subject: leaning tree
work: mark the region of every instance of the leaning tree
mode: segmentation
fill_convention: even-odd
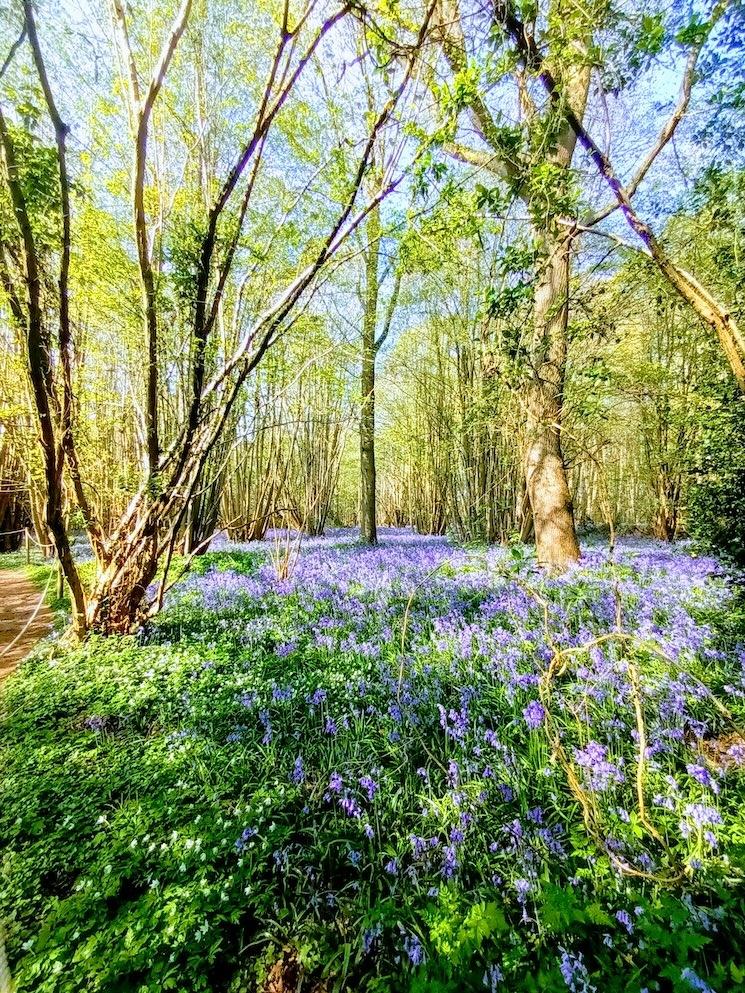
[[[485,190],[484,203],[496,211],[505,211],[512,199],[524,205],[532,231],[534,269],[526,286],[532,293],[533,319],[524,337],[526,436],[523,458],[526,486],[534,520],[538,560],[551,567],[560,569],[579,556],[562,443],[562,428],[572,252],[580,234],[595,233],[627,246],[614,230],[603,230],[601,223],[618,210],[664,278],[716,334],[739,385],[745,390],[745,341],[729,308],[675,260],[634,203],[636,194],[658,158],[670,144],[689,109],[703,48],[720,21],[739,5],[717,0],[705,17],[695,13],[668,39],[685,57],[679,97],[668,119],[627,180],[621,180],[608,155],[593,137],[587,122],[593,78],[602,92],[601,72],[609,37],[620,50],[632,30],[635,13],[600,0],[582,5],[556,0],[539,3],[497,2],[476,9],[465,0],[440,0],[437,33],[449,77],[447,87],[438,83],[442,73],[433,73],[440,102],[458,126],[441,128],[443,150],[496,180],[493,190]],[[612,194],[608,203],[583,214],[577,181],[580,153],[584,154]]]
[[[4,295],[23,345],[43,458],[46,501],[45,521],[71,592],[74,631],[79,635],[92,631],[105,634],[129,631],[162,602],[164,578],[156,595],[148,594],[163,557],[170,558],[204,468],[233,413],[247,379],[288,325],[356,229],[403,180],[404,170],[389,170],[373,196],[362,202],[361,192],[381,130],[400,126],[402,114],[393,115],[406,89],[416,84],[419,51],[427,33],[432,9],[421,10],[418,23],[394,48],[386,68],[386,97],[364,119],[366,134],[353,145],[353,164],[341,185],[335,208],[298,254],[297,264],[227,350],[215,343],[220,311],[240,260],[246,221],[280,119],[318,63],[331,57],[327,40],[336,37],[341,22],[354,22],[368,37],[384,36],[369,6],[312,0],[298,13],[284,0],[275,20],[276,42],[249,124],[202,219],[192,272],[188,315],[188,385],[184,416],[166,440],[162,437],[165,304],[160,290],[161,260],[154,257],[162,231],[156,231],[148,198],[150,140],[156,113],[166,114],[162,91],[196,4],[181,0],[152,67],[138,47],[139,32],[122,0],[111,0],[111,15],[121,65],[127,78],[132,160],[131,218],[141,294],[146,453],[140,484],[122,516],[105,529],[92,501],[79,448],[75,390],[76,330],[70,314],[70,267],[76,246],[75,193],[68,150],[69,124],[62,118],[31,0],[23,0],[23,29],[4,66],[28,44],[54,139],[59,235],[54,251],[42,251],[24,171],[17,109],[0,107],[1,182],[12,209],[15,230],[4,232],[0,262]],[[66,486],[74,493],[95,557],[95,578],[84,585],[73,554],[62,502]],[[338,163],[338,148],[328,147],[326,157]]]
[[[650,259],[668,284],[715,333],[741,391],[745,392],[745,339],[730,308],[674,259],[662,240],[634,204],[634,197],[658,157],[671,141],[688,111],[703,49],[718,24],[729,12],[740,18],[739,5],[726,0],[716,0],[705,18],[694,12],[689,23],[679,30],[673,40],[688,51],[678,100],[655,142],[651,145],[628,181],[622,182],[608,154],[593,137],[573,103],[570,89],[554,66],[554,57],[549,47],[540,47],[535,26],[521,19],[518,4],[500,1],[494,4],[494,23],[513,44],[518,66],[528,77],[537,79],[549,98],[549,107],[563,116],[573,140],[581,146],[609,190],[612,200],[588,216],[562,221],[569,231],[599,234],[633,249],[613,232],[605,232],[597,225],[618,210],[641,244],[641,249]],[[561,33],[554,28],[554,38]]]

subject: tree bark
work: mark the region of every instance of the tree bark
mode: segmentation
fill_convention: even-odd
[[[306,47],[296,49],[296,40],[307,20],[304,15],[290,31],[286,6],[277,53],[269,73],[254,132],[233,165],[210,213],[208,234],[203,241],[196,281],[198,310],[192,330],[191,386],[188,416],[165,452],[157,440],[158,297],[154,289],[147,235],[147,214],[142,192],[146,175],[147,123],[192,6],[192,0],[183,0],[155,67],[148,89],[141,94],[136,64],[129,46],[123,2],[112,0],[124,61],[130,73],[132,119],[136,138],[134,222],[146,308],[148,427],[149,466],[139,488],[106,540],[106,549],[90,591],[83,587],[71,551],[63,510],[64,454],[54,376],[56,359],[45,322],[39,259],[15,159],[12,137],[0,106],[0,143],[6,164],[3,177],[8,187],[18,226],[17,256],[23,261],[23,293],[10,294],[11,306],[26,334],[27,364],[39,428],[46,489],[46,521],[72,594],[74,630],[81,636],[90,630],[106,634],[130,631],[162,603],[162,596],[148,598],[148,589],[155,577],[160,557],[174,543],[199,479],[232,414],[246,380],[263,359],[306,292],[340,248],[404,179],[405,169],[382,185],[364,209],[355,206],[382,132],[411,81],[433,12],[429,7],[398,84],[379,112],[375,113],[346,198],[311,259],[250,323],[205,383],[212,359],[208,347],[223,293],[232,270],[235,249],[253,187],[254,171],[251,175],[238,214],[239,222],[224,258],[216,259],[217,227],[252,157],[258,157],[272,124],[329,30],[351,12],[345,3],[313,30]],[[372,239],[377,263],[379,235]],[[209,301],[206,294],[213,282],[217,283]],[[62,322],[65,333],[69,322],[63,313]],[[57,150],[64,159],[64,142]],[[72,345],[61,335],[62,346]]]
[[[82,634],[85,629],[85,595],[72,555],[63,513],[63,454],[56,444],[53,410],[55,396],[48,335],[45,328],[41,298],[41,279],[36,244],[20,180],[13,141],[0,108],[0,136],[7,174],[7,183],[21,238],[24,267],[24,279],[27,296],[27,313],[25,327],[28,371],[33,393],[39,431],[39,441],[43,456],[45,488],[45,523],[54,541],[60,563],[70,587],[72,603],[73,626],[77,634]]]
[[[580,558],[580,552],[561,441],[561,424],[567,345],[568,299],[570,260],[570,239],[559,236],[547,239],[545,266],[536,289],[534,311],[536,348],[527,399],[527,432],[525,454],[525,477],[534,523],[537,558],[540,564],[551,571],[561,571]]]
[[[375,397],[376,325],[379,285],[380,212],[376,209],[371,212],[368,223],[368,246],[365,265],[365,291],[362,337],[361,374],[361,402],[359,427],[360,439],[360,539],[366,545],[377,545],[376,471],[375,456]]]
[[[86,622],[86,630],[102,635],[129,634],[146,618],[144,608],[148,586],[155,578],[158,562],[158,544],[154,529],[145,536],[134,555],[120,555],[107,570],[106,579],[93,590],[88,598]]]
[[[560,427],[567,345],[568,299],[570,243],[558,233],[558,217],[548,217],[537,234],[544,246],[545,266],[537,284],[533,316],[534,336],[531,357],[532,368],[527,401],[527,426],[524,460],[527,492],[533,517],[538,561],[553,571],[560,571],[580,556],[565,465],[561,446]],[[553,147],[545,158],[554,166],[564,171],[570,169],[577,138],[569,123],[569,115],[575,120],[584,116],[590,79],[589,62],[568,57],[562,65],[562,51],[556,51],[555,56],[562,69],[566,100],[558,110],[560,124]],[[514,151],[505,149],[496,124],[485,102],[479,99],[469,104],[472,125],[491,151],[491,156],[452,143],[445,149],[456,158],[481,166],[501,178],[516,181],[522,179],[526,165]],[[458,0],[443,0],[441,8],[441,27],[443,52],[453,71],[462,71],[467,64],[467,53]],[[590,28],[583,16],[572,32],[575,45],[585,49]],[[553,15],[559,19],[568,18],[559,0],[551,4]],[[496,4],[497,20],[501,20],[501,4]],[[530,194],[522,194],[526,204],[530,207]]]

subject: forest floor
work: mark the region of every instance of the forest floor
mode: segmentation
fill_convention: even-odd
[[[21,660],[26,657],[37,642],[50,633],[53,627],[53,614],[45,602],[38,604],[43,595],[21,570],[1,569],[0,574],[0,602],[2,609],[0,616],[0,681],[10,674]]]
[[[353,532],[337,530],[294,547],[281,536],[247,546],[219,542],[170,593],[164,612],[134,637],[88,639],[82,646],[45,641],[4,685],[0,734],[0,912],[17,989],[45,993],[276,993],[594,993],[741,993],[745,986],[745,609],[741,574],[687,546],[624,538],[614,549],[587,542],[582,563],[562,577],[545,577],[527,548],[462,548],[443,538],[384,528],[379,548],[362,548]]]

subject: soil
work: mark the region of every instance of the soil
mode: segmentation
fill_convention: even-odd
[[[42,594],[20,570],[0,570],[0,681],[12,672],[20,662],[27,656],[38,640],[49,634],[53,626],[53,616],[49,608],[43,603],[39,606]]]

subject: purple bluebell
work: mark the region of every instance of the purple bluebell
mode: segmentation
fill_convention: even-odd
[[[412,965],[417,966],[421,964],[425,961],[425,954],[424,949],[418,937],[413,934],[404,938],[404,949]]]
[[[532,700],[522,712],[525,721],[529,729],[536,730],[542,727],[545,720],[546,714],[544,707],[538,700]]]

